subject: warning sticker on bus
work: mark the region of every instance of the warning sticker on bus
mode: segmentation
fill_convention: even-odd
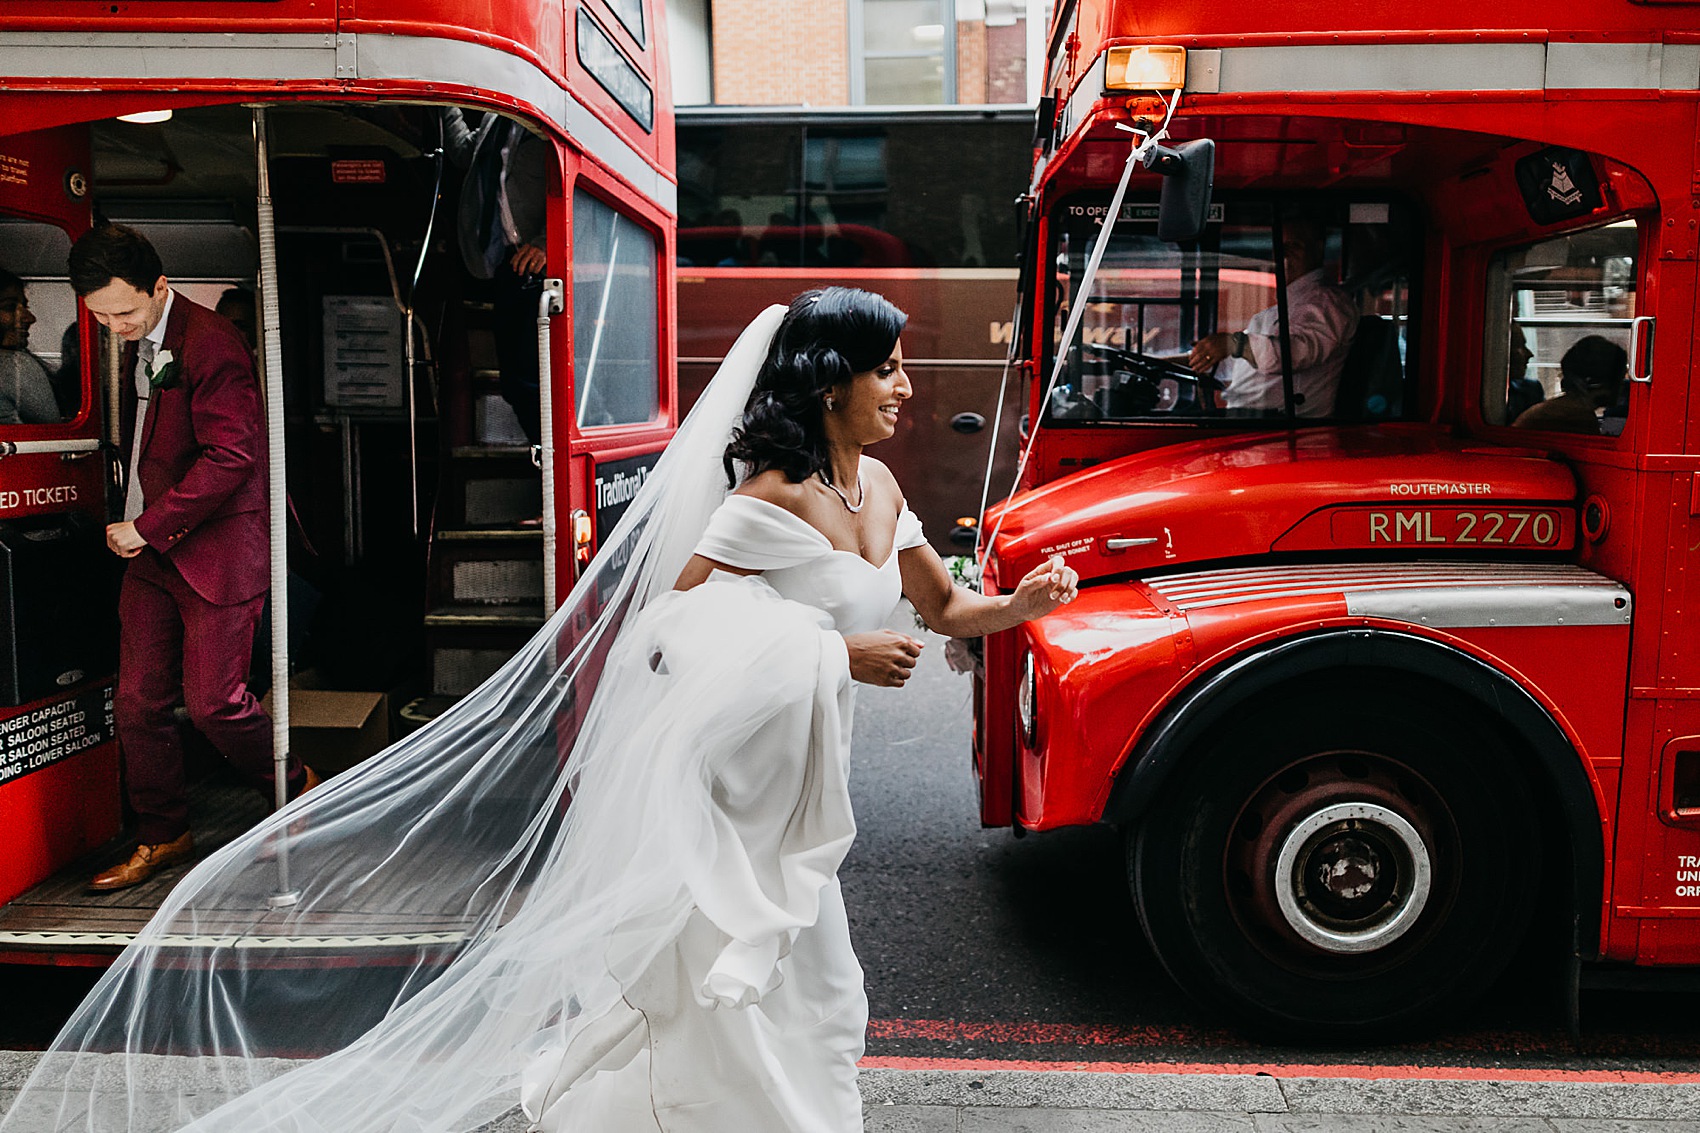
[[[27,711],[0,722],[0,785],[49,766],[113,739],[115,735],[113,708],[113,686],[106,685],[88,690],[72,698]]]

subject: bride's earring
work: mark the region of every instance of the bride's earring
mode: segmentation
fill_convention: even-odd
[[[830,395],[825,397],[824,402],[826,411],[831,412],[834,408],[834,400]]]

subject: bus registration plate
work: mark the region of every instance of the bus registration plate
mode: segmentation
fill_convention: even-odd
[[[1555,548],[1562,545],[1568,530],[1564,513],[1554,508],[1393,507],[1387,508],[1355,508],[1334,514],[1331,533],[1335,545],[1357,547],[1394,546],[1420,547],[1467,546],[1522,548]]]

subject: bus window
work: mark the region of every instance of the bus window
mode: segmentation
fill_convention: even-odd
[[[658,258],[655,240],[649,231],[590,194],[576,189],[573,200],[573,296],[574,406],[579,427],[631,424],[652,421],[659,412]]]
[[[1294,417],[1346,421],[1395,419],[1404,411],[1416,228],[1403,208],[1388,201],[1312,202],[1230,199],[1213,204],[1205,233],[1197,245],[1181,246],[1158,240],[1154,203],[1126,204],[1091,290],[1077,340],[1069,344],[1065,373],[1047,408],[1051,417],[1078,420],[1170,420],[1180,417],[1279,419],[1287,417],[1285,367],[1291,367]],[[1064,205],[1054,226],[1052,348],[1057,349],[1100,226],[1103,203],[1077,200]],[[1287,327],[1282,328],[1276,294],[1275,207],[1281,207],[1282,266],[1287,278]]]
[[[1503,250],[1494,256],[1488,272],[1483,414],[1487,422],[1552,431],[1618,436],[1626,423],[1628,388],[1625,380],[1631,323],[1636,314],[1638,228],[1634,219],[1623,219],[1610,224]]]
[[[680,135],[680,266],[741,268],[1000,269],[1015,265],[1016,231],[1008,221],[1011,204],[1024,190],[1032,119],[928,116],[886,112],[847,121],[813,119],[792,123],[685,122]],[[937,158],[943,152],[953,156],[946,169]]]
[[[76,417],[83,402],[76,299],[66,277],[70,237],[56,225],[18,219],[0,218],[0,427],[54,424]]]

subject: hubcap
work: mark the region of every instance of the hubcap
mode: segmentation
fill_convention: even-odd
[[[1293,931],[1310,944],[1335,954],[1371,952],[1392,943],[1415,926],[1432,892],[1432,860],[1422,837],[1411,823],[1390,808],[1370,802],[1352,801],[1325,805],[1294,826],[1281,842],[1274,870],[1275,894],[1282,917]]]

